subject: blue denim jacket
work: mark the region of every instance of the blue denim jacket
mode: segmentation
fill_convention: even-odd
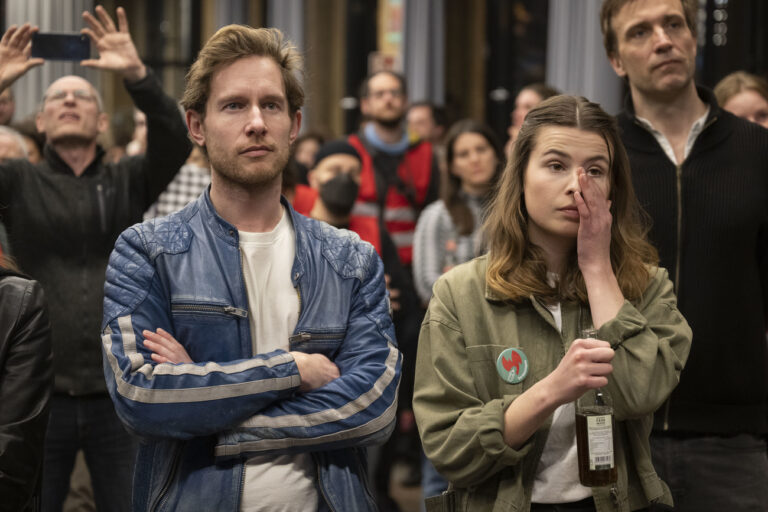
[[[326,354],[339,368],[341,376],[322,388],[299,394],[300,377],[293,357],[284,350],[252,355],[247,299],[236,228],[216,214],[207,191],[179,213],[133,226],[121,234],[111,255],[106,276],[102,343],[107,385],[119,416],[128,428],[142,438],[134,481],[134,510],[199,510],[238,511],[242,488],[244,460],[255,455],[311,452],[317,467],[319,510],[376,510],[376,505],[367,489],[364,446],[385,441],[393,430],[401,360],[395,341],[381,263],[373,248],[354,234],[296,214],[285,201],[296,233],[296,255],[291,278],[299,296],[300,312],[289,350]],[[141,331],[162,328],[173,334],[185,347],[194,364],[156,364],[142,342]]]

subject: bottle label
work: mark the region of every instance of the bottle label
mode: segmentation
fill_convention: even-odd
[[[612,469],[614,466],[614,457],[612,427],[612,420],[611,415],[595,415],[586,417],[587,421],[588,444],[589,450],[589,464],[590,470],[601,470]]]

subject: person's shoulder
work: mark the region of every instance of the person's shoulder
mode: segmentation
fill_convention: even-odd
[[[485,277],[488,260],[487,254],[475,258],[467,262],[457,265],[440,276],[436,283],[435,290],[437,293],[438,288],[445,291],[449,291],[453,296],[470,297],[474,300],[486,296]]]
[[[124,231],[118,240],[118,244],[125,243],[137,247],[141,246],[151,259],[162,253],[179,253],[187,250],[193,235],[189,220],[198,212],[197,201],[193,201],[181,210],[165,216],[156,217],[134,225]]]
[[[294,227],[297,232],[297,237],[301,236],[307,245],[307,250],[320,254],[323,259],[329,263],[336,272],[345,277],[356,277],[363,280],[372,262],[376,260],[376,252],[371,244],[362,240],[358,234],[349,230],[336,228],[324,222],[298,215],[294,215],[295,222]]]
[[[435,220],[449,214],[448,210],[445,203],[441,198],[427,205],[422,211],[419,217],[420,221],[422,218]]]

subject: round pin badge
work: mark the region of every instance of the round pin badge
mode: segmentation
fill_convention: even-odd
[[[519,383],[525,379],[529,370],[529,362],[527,357],[521,349],[517,348],[507,348],[498,356],[496,364],[498,375],[505,381],[511,384]]]

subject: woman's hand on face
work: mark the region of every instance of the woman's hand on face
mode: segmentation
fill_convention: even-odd
[[[551,388],[559,397],[558,404],[563,404],[576,400],[589,390],[608,385],[607,377],[612,371],[611,361],[614,356],[614,351],[608,342],[590,338],[590,339],[575,339],[557,367],[547,378],[550,382]]]
[[[194,363],[183,346],[169,333],[161,328],[158,328],[156,332],[145,330],[143,331],[144,341],[144,346],[152,352],[151,356],[152,360],[158,363],[171,363],[175,364],[182,363]]]
[[[607,199],[607,195],[596,179],[586,175],[583,169],[580,169],[578,178],[581,192],[575,192],[574,196],[580,219],[577,237],[577,247],[578,265],[583,275],[593,272],[611,271],[610,254],[612,215],[610,211],[611,201]]]

